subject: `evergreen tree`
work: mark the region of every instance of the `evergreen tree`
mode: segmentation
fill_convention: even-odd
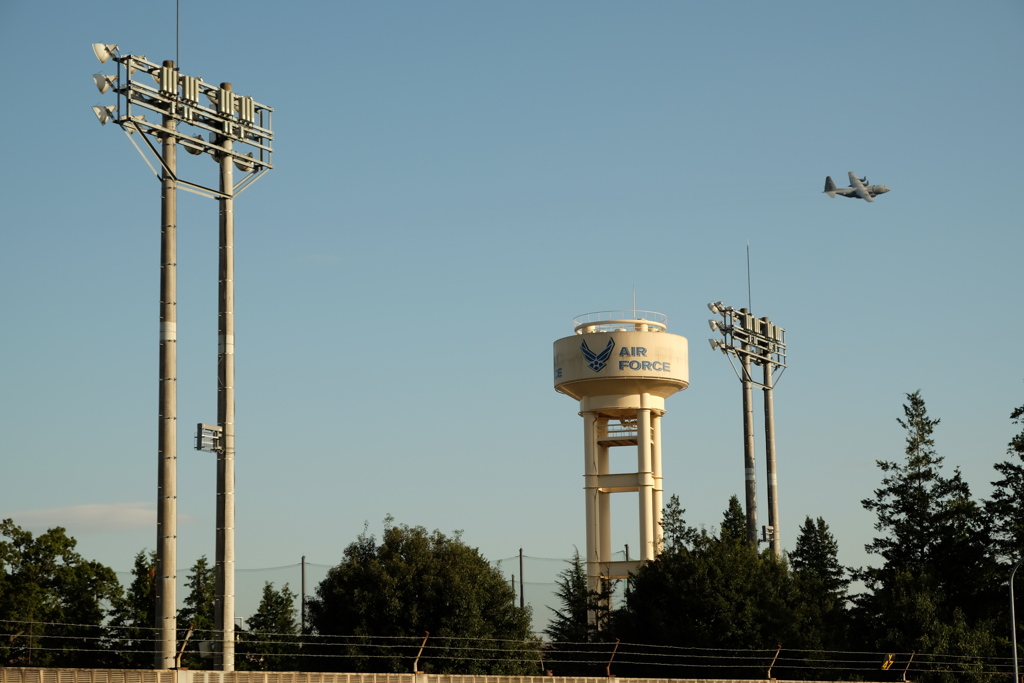
[[[799,597],[797,613],[804,648],[813,650],[834,651],[849,649],[847,640],[849,617],[846,607],[846,599],[849,583],[846,570],[838,561],[838,544],[822,518],[812,519],[808,516],[800,529],[794,550],[789,557]],[[818,677],[824,680],[832,676],[825,668],[825,661],[821,661],[816,667]],[[829,654],[815,654],[814,658],[828,660]]]
[[[545,653],[545,668],[560,676],[587,676],[603,674],[607,658],[607,647],[603,643],[610,639],[608,628],[610,619],[611,585],[609,581],[601,592],[590,590],[585,565],[576,549],[569,566],[558,575],[556,595],[563,609],[548,608],[554,613],[554,617],[544,632],[550,644]]]
[[[734,495],[730,497],[728,508],[723,515],[723,519],[720,531],[720,536],[724,539],[727,537],[734,540],[740,540],[745,541],[747,537],[747,533],[746,516],[740,504],[738,497]]]
[[[219,635],[215,630],[215,609],[216,587],[215,567],[210,566],[205,555],[199,558],[189,571],[185,585],[190,590],[183,602],[183,608],[178,612],[177,619],[179,631],[178,637],[179,642],[183,642],[187,634],[189,626],[194,626],[189,645],[182,658],[182,665],[187,668],[201,668],[208,667],[213,663],[207,659],[205,665],[199,654],[199,643],[206,641],[213,647],[219,646]]]
[[[868,590],[856,599],[859,632],[866,636],[864,647],[878,651],[958,652],[973,657],[988,655],[971,648],[992,643],[983,637],[991,627],[995,570],[987,543],[986,522],[980,506],[971,497],[969,488],[957,469],[950,478],[942,475],[942,458],[936,454],[933,433],[940,420],[929,418],[921,392],[908,393],[903,419],[897,420],[907,433],[904,462],[876,461],[885,476],[873,497],[862,501],[863,506],[877,515],[875,530],[882,533],[866,546],[866,550],[885,559],[882,567],[869,567],[856,572]],[[968,676],[966,669],[956,675]]]
[[[593,628],[589,623],[588,610],[590,606],[588,583],[585,567],[576,548],[569,567],[562,571],[556,580],[557,589],[555,594],[562,606],[561,610],[549,607],[554,614],[550,623],[543,631],[553,644],[561,643],[576,644],[590,642]]]
[[[1002,478],[992,483],[994,487],[992,497],[984,506],[993,526],[993,541],[999,557],[1007,565],[1015,565],[1024,555],[1024,426],[1022,431],[1011,439],[1006,452],[1012,459],[993,465]],[[1024,425],[1024,405],[1012,411],[1010,418],[1014,425]]]
[[[239,663],[243,669],[270,671],[285,671],[298,669],[297,655],[299,651],[297,636],[299,628],[296,619],[297,611],[295,605],[297,597],[287,584],[280,590],[275,590],[272,582],[267,582],[264,587],[261,601],[255,614],[247,620],[248,630],[239,634],[241,638]]]
[[[118,652],[119,666],[129,668],[151,668],[154,662],[158,638],[156,619],[156,553],[140,551],[135,557],[132,572],[133,579],[122,599],[118,600],[113,607],[110,627],[112,640]]]
[[[673,494],[665,506],[662,517],[661,524],[663,552],[668,553],[677,553],[684,549],[691,548],[700,536],[699,530],[688,525],[685,520],[685,510],[681,506],[678,496]]]
[[[724,669],[717,653],[702,657],[699,648],[773,651],[780,642],[797,648],[801,638],[796,629],[798,596],[786,563],[779,561],[769,549],[762,554],[746,542],[745,517],[735,496],[731,498],[717,537],[704,531],[693,532],[673,519],[671,526],[684,532],[681,536],[666,533],[666,550],[653,561],[643,564],[631,579],[624,607],[615,617],[615,634],[624,642],[644,644],[645,666],[617,665],[626,675],[689,678],[751,678],[753,669],[768,665],[753,654],[749,662]],[[680,647],[694,648],[683,661],[673,650],[647,646]]]
[[[820,516],[815,520],[807,517],[799,532],[794,550],[789,556],[793,571],[805,576],[812,576],[819,581],[823,590],[840,598],[845,595],[849,583],[846,577],[846,569],[838,562],[838,544],[825,521]]]

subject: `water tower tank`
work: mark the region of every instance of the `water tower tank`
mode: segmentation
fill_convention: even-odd
[[[588,584],[592,590],[600,590],[603,579],[624,578],[642,561],[653,559],[660,547],[662,505],[661,418],[665,412],[665,399],[688,386],[688,339],[666,332],[666,315],[647,311],[607,311],[579,316],[574,321],[574,334],[554,342],[554,389],[578,400],[584,423],[584,438]],[[639,500],[639,561],[612,561],[610,494],[620,492],[637,492]],[[638,459],[636,472],[610,473],[609,450],[615,447],[635,447]]]

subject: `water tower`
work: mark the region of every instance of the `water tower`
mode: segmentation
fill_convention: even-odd
[[[574,318],[574,335],[554,342],[554,388],[559,392],[578,400],[584,423],[585,486],[586,503],[586,558],[589,589],[599,591],[605,579],[626,578],[642,561],[653,560],[660,547],[663,500],[661,419],[665,412],[665,399],[688,386],[688,339],[666,332],[667,317],[659,313],[632,310],[591,313]],[[637,492],[639,500],[639,560],[612,561],[610,496],[622,492]],[[636,451],[636,471],[611,473],[609,451],[615,447],[633,447]]]

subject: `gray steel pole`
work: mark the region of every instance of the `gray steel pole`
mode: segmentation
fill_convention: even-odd
[[[218,423],[222,430],[221,447],[218,452],[217,485],[216,601],[215,628],[221,633],[221,644],[215,662],[216,669],[227,672],[234,671],[235,641],[235,565],[234,529],[235,523],[235,504],[234,495],[235,473],[234,319],[234,270],[233,161],[229,154],[221,154],[220,159],[220,209],[218,363]],[[225,152],[231,152],[233,144],[226,129],[220,141]],[[231,83],[221,83],[221,96],[231,96]]]
[[[519,559],[520,577],[519,581],[520,601],[520,608],[525,610],[525,600],[523,584],[523,550],[521,547],[519,550]]]
[[[161,254],[158,427],[158,465],[156,623],[161,643],[155,653],[155,666],[159,669],[172,669],[175,665],[176,633],[176,143],[175,136],[164,136],[162,140],[163,169],[161,176]],[[176,130],[176,121],[169,113],[162,117],[162,126],[171,131]],[[173,67],[173,62],[165,61],[162,66]]]
[[[742,372],[744,444],[745,480],[747,526],[747,541],[756,548],[758,543],[757,532],[757,514],[755,460],[754,427],[752,399],[752,385],[749,356],[744,353],[741,357]],[[744,351],[749,348],[747,344],[743,344]]]
[[[764,373],[763,386],[767,471],[768,482],[767,487],[769,524],[773,530],[771,545],[772,550],[776,557],[781,557],[781,545],[778,506],[776,461],[773,396],[773,364],[771,358],[765,358],[763,365]]]
[[[1012,631],[1013,660],[1014,664],[1014,683],[1021,683],[1018,667],[1017,634],[1017,627],[1015,615],[1015,605],[1013,581],[1016,572],[1024,561],[1023,557],[1016,565],[1011,573],[1009,584],[1010,590],[1011,623]]]

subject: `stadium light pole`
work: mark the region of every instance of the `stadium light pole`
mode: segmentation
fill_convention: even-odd
[[[781,541],[779,521],[774,419],[773,389],[777,375],[781,376],[786,366],[785,330],[775,325],[767,318],[756,319],[746,308],[737,310],[720,302],[707,304],[712,313],[720,315],[722,320],[709,320],[710,330],[721,332],[723,339],[709,339],[712,349],[721,351],[728,356],[743,386],[744,446],[747,527],[748,542],[757,546],[756,494],[752,386],[759,383],[763,391],[765,423],[768,505],[768,524],[763,530],[763,540],[769,542],[776,557],[781,557]],[[763,369],[762,382],[756,382],[751,373],[751,365],[760,365]],[[740,364],[738,369],[734,359]]]
[[[161,278],[159,395],[156,625],[160,633],[155,662],[157,669],[175,669],[176,621],[176,497],[177,421],[176,368],[176,208],[178,187],[220,201],[218,363],[218,424],[208,431],[216,436],[206,441],[202,426],[197,436],[197,449],[217,452],[216,628],[220,643],[214,664],[222,671],[234,671],[234,306],[234,198],[272,167],[271,108],[235,94],[229,82],[213,88],[200,78],[181,74],[172,60],[158,65],[139,55],[122,55],[116,45],[93,44],[93,52],[101,63],[113,60],[117,65],[118,75],[93,75],[99,92],[115,91],[117,105],[92,107],[101,125],[112,121],[121,127],[161,183]],[[194,155],[210,154],[220,166],[218,184],[187,181],[178,174],[177,146]],[[160,124],[148,122],[143,111],[160,115]],[[232,166],[243,173],[235,183]],[[147,74],[156,87],[135,75]],[[201,102],[204,95],[211,104]]]

